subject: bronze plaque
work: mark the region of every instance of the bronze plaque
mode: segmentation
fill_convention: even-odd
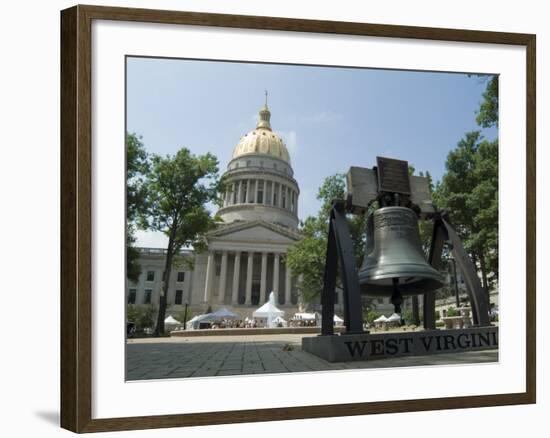
[[[403,194],[407,195],[411,194],[410,184],[408,170],[408,162],[406,161],[381,157],[377,157],[377,170],[379,191]]]

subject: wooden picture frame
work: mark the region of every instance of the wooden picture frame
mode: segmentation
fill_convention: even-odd
[[[75,432],[89,432],[265,421],[448,409],[536,403],[536,222],[535,90],[535,82],[536,35],[495,32],[281,18],[89,6],[76,6],[61,12],[61,426]],[[526,175],[526,311],[531,317],[526,320],[526,392],[517,393],[341,404],[185,414],[92,419],[92,211],[92,155],[91,151],[92,111],[91,71],[92,67],[92,24],[93,20],[105,20],[284,31],[394,38],[401,38],[524,46],[526,50],[526,160],[527,164]]]

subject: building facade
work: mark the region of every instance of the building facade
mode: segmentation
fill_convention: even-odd
[[[300,238],[298,212],[300,189],[293,170],[289,153],[284,141],[271,127],[271,115],[266,101],[259,113],[259,118],[256,128],[241,137],[234,149],[226,170],[223,176],[227,189],[223,196],[223,204],[216,214],[223,222],[206,236],[208,247],[207,251],[200,253],[186,252],[181,256],[193,258],[193,269],[174,268],[168,291],[168,314],[176,315],[187,304],[192,314],[225,307],[245,317],[250,316],[254,310],[268,300],[270,292],[274,292],[278,307],[284,310],[287,319],[300,309],[298,280],[286,264],[286,253]],[[140,261],[142,272],[138,283],[129,283],[127,293],[128,303],[141,304],[158,303],[164,260],[164,250],[142,248]]]

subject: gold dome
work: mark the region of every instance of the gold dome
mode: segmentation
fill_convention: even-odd
[[[256,129],[248,133],[240,139],[233,152],[232,159],[249,154],[263,154],[275,157],[281,159],[290,165],[290,157],[286,146],[280,136],[272,131],[270,123],[270,112],[266,103],[259,113],[259,120]]]

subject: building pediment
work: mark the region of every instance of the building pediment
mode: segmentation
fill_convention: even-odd
[[[264,221],[258,220],[259,221],[242,222],[224,225],[213,231],[208,234],[208,240],[217,240],[241,242],[258,242],[280,244],[292,244],[300,239],[299,231],[293,230]]]

